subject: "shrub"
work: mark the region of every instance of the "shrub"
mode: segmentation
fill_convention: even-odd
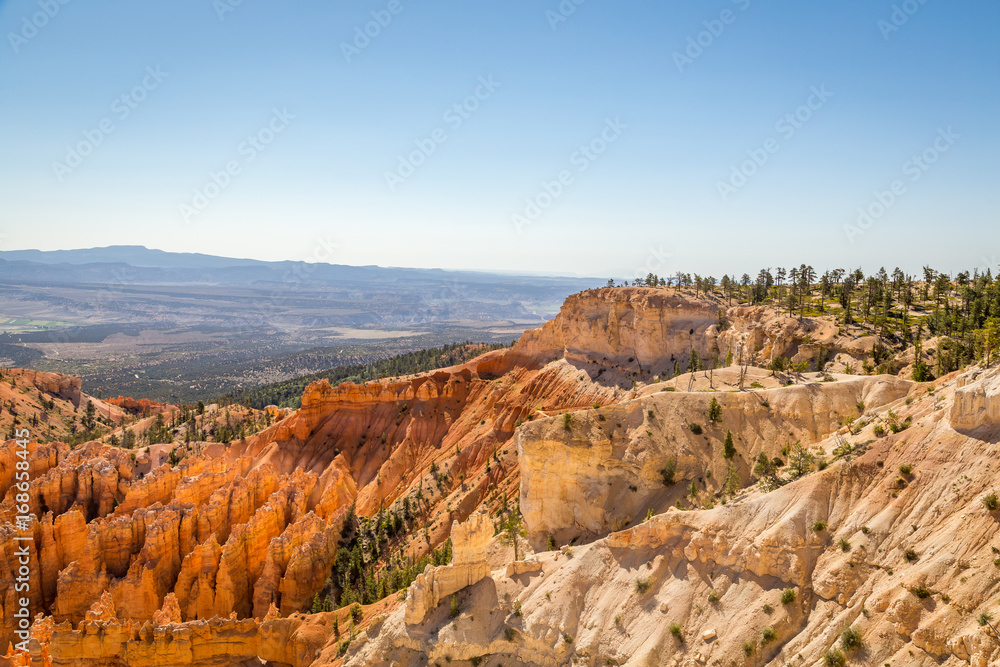
[[[504,637],[506,641],[510,642],[514,641],[515,633],[514,629],[510,627],[506,627],[504,631]]]
[[[986,626],[993,618],[992,614],[988,612],[984,612],[977,618],[979,626]]]
[[[904,556],[907,562],[915,562],[919,557],[916,551],[911,548],[904,551]]]
[[[572,415],[569,413],[563,413],[563,425],[566,431],[571,430],[572,426]]]
[[[873,431],[876,438],[881,438],[885,436],[886,432],[884,428],[881,424],[875,426]]]
[[[453,595],[451,599],[450,608],[450,617],[454,618],[459,615],[459,606],[457,600],[457,596]]]
[[[522,609],[520,600],[515,600],[514,605],[514,613],[513,611],[515,617],[522,617]]]
[[[573,641],[573,636],[567,633],[564,633],[563,638],[564,642],[570,645]]]
[[[677,464],[677,458],[672,458],[667,461],[664,468],[660,470],[663,483],[666,486],[672,486],[675,482],[675,476]]]
[[[647,578],[638,578],[635,583],[636,592],[640,594],[645,594],[648,590],[650,586],[650,580]]]
[[[863,644],[862,636],[860,631],[853,627],[846,627],[841,634],[841,648],[845,651],[853,651],[861,648]]]
[[[1000,499],[998,499],[998,495],[995,493],[990,493],[981,500],[985,508],[990,511],[996,511],[1000,505]]]
[[[689,424],[689,428],[693,434],[697,435],[701,435],[703,432],[702,425],[695,423]]]
[[[768,604],[764,604],[762,608],[762,611],[766,614],[770,615],[773,611],[773,607],[772,606]]]
[[[719,602],[720,598],[717,592],[714,589],[709,591],[707,598],[710,603],[715,603]]]
[[[839,649],[830,649],[823,654],[824,664],[827,667],[843,667],[847,664],[846,656]]]
[[[781,603],[785,605],[792,603],[796,600],[796,591],[792,588],[788,588],[783,591],[781,598]]]
[[[851,545],[849,541],[844,538],[840,538],[838,543],[840,547],[843,552],[849,552],[851,549]]]
[[[773,628],[767,626],[762,632],[761,646],[764,646],[776,640],[777,636]]]
[[[818,520],[813,525],[813,530],[816,532],[821,532],[827,529],[827,525],[824,521]]]
[[[683,643],[683,632],[681,626],[675,622],[670,624],[669,629],[670,633],[680,642]]]
[[[351,606],[350,613],[351,618],[355,624],[360,623],[363,617],[363,611],[361,606],[357,602]]]
[[[557,546],[553,536],[549,536],[547,543],[547,551],[553,551],[557,550]]]
[[[616,614],[614,618],[614,622],[616,626],[621,626],[623,621],[623,618],[621,614]]]
[[[862,526],[860,529],[863,534],[868,535],[870,531],[870,529],[866,526]]]
[[[910,592],[920,599],[926,599],[932,596],[932,591],[923,586],[918,586],[911,589],[910,588]]]
[[[903,475],[910,475],[912,472],[912,466],[908,464],[902,464],[899,468],[900,473]]]
[[[742,649],[745,656],[749,658],[754,654],[756,647],[752,642],[746,641],[742,644]]]

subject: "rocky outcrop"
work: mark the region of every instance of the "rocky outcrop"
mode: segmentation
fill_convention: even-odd
[[[973,371],[957,377],[954,401],[951,409],[950,416],[952,427],[958,430],[970,430],[982,427],[994,427],[1000,425],[1000,371]]]
[[[667,507],[689,493],[692,479],[709,495],[719,492],[727,481],[730,460],[741,482],[750,479],[756,458],[763,452],[770,459],[783,456],[782,450],[798,440],[807,445],[818,442],[858,415],[859,403],[869,411],[905,397],[913,383],[891,376],[858,377],[842,376],[836,382],[803,384],[760,392],[722,393],[661,392],[619,405],[571,413],[568,418],[550,418],[522,426],[516,436],[521,472],[520,506],[530,536],[538,548],[552,536],[561,544],[582,536],[592,537],[606,534],[640,520],[651,505]],[[727,461],[723,449],[727,431],[733,434],[736,454]],[[662,472],[670,462],[676,466],[672,486],[665,486]],[[706,419],[713,399],[721,406],[718,423]],[[698,424],[699,434],[692,431],[689,424]]]
[[[69,400],[76,406],[80,406],[82,382],[80,377],[49,372],[37,371],[29,369],[14,369],[5,372],[12,376],[34,387],[43,393]]]
[[[464,523],[455,522],[452,526],[453,564],[436,567],[428,565],[424,572],[418,576],[408,590],[406,600],[406,623],[412,625],[421,623],[430,611],[437,607],[440,602],[455,593],[482,580],[489,575],[489,566],[486,560],[486,546],[492,536],[493,527],[485,513],[477,513]]]
[[[207,667],[227,667],[257,658],[295,667],[304,667],[312,662],[326,637],[304,631],[307,625],[300,619],[275,619],[262,623],[251,620],[213,618],[209,621],[175,622],[159,625],[149,622],[91,621],[75,629],[66,624],[55,626],[48,646],[52,667],[82,667],[88,665],[114,665],[179,667],[184,666]]]
[[[841,353],[848,360],[861,359],[870,355],[875,338],[855,338],[845,335],[829,320],[817,318],[799,318],[762,306],[731,306],[671,289],[634,287],[587,290],[567,298],[558,316],[538,329],[525,333],[511,351],[513,356],[545,362],[561,358],[595,373],[603,369],[637,376],[641,379],[672,375],[675,361],[685,369],[694,350],[704,362],[717,359],[717,366],[731,353],[736,360],[743,354],[748,361],[762,365],[777,357],[785,357],[794,362],[813,363],[822,349],[828,360]]]

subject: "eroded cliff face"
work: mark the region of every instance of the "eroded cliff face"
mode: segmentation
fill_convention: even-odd
[[[551,537],[561,544],[582,538],[592,539],[640,520],[649,509],[663,509],[689,496],[692,480],[706,497],[714,497],[725,487],[731,468],[740,487],[751,479],[758,456],[787,458],[788,448],[798,441],[807,447],[825,438],[858,415],[858,405],[872,411],[906,396],[914,383],[891,376],[860,377],[842,376],[834,382],[816,382],[763,391],[708,393],[662,392],[605,408],[574,412],[569,421],[556,417],[527,424],[518,431],[517,444],[521,474],[520,507],[533,542],[539,548]],[[724,444],[728,433],[732,434],[736,455],[726,459]],[[662,472],[669,464],[676,466],[671,485],[666,487]],[[712,400],[719,404],[718,422],[707,419]]]
[[[831,464],[800,476],[770,493],[752,486],[731,497],[699,488],[699,495],[715,500],[692,509],[656,509],[654,498],[646,497],[655,516],[600,539],[534,555],[520,567],[494,569],[492,576],[459,594],[460,615],[453,620],[439,610],[422,626],[408,626],[400,610],[347,656],[349,665],[374,664],[380,660],[403,665],[484,657],[505,665],[804,665],[822,667],[826,652],[868,664],[988,667],[1000,658],[1000,640],[980,618],[998,613],[1000,533],[997,514],[983,499],[996,490],[1000,429],[979,410],[971,435],[954,428],[948,415],[975,373],[956,383],[945,377],[938,386],[912,386],[907,400],[870,386],[864,396],[873,401],[872,391],[883,392],[884,404],[868,409],[863,421],[815,441],[810,451]],[[862,385],[819,383],[810,402],[837,407],[844,391],[861,392]],[[723,410],[722,426],[745,438],[755,427],[739,430],[737,410]],[[853,627],[861,637],[862,649],[843,648],[839,637],[844,627]],[[772,406],[782,403],[782,391],[793,404],[802,388],[791,387],[767,392]],[[1000,378],[1000,369],[978,375],[988,383]],[[738,456],[755,446],[737,441]],[[629,427],[644,434],[647,426],[637,421]],[[529,430],[548,430],[549,424],[535,424]],[[673,396],[695,402],[700,395]],[[890,424],[909,424],[893,433]],[[879,383],[882,377],[855,382]]]
[[[538,329],[526,333],[514,348],[514,353],[537,362],[562,357],[594,374],[610,372],[608,377],[620,382],[622,374],[645,382],[655,376],[670,377],[676,362],[686,369],[693,349],[705,363],[714,358],[722,364],[729,354],[761,366],[778,357],[785,357],[794,362],[814,362],[822,349],[831,362],[841,355],[841,360],[856,361],[871,353],[876,340],[872,337],[854,337],[842,334],[839,328],[829,319],[791,316],[763,306],[733,306],[669,289],[651,288],[607,288],[587,291],[568,297],[558,316]]]

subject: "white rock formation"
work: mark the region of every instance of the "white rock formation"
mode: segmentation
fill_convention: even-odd
[[[486,557],[486,546],[493,534],[493,528],[486,513],[476,513],[463,523],[454,522],[452,526],[453,564],[437,567],[428,565],[424,572],[418,576],[407,592],[405,620],[408,625],[418,624],[445,598],[487,577],[490,572]]]

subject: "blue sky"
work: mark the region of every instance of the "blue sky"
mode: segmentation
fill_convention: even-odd
[[[720,273],[805,263],[821,268],[899,266],[913,272],[926,262],[947,271],[1000,264],[997,197],[1000,79],[1000,4],[985,0],[963,2],[851,0],[825,2],[565,0],[403,0],[301,1],[172,0],[168,3],[0,0],[0,166],[3,197],[0,247],[53,249],[123,244],[264,259],[321,259],[338,263],[525,271],[624,277],[640,271]]]

